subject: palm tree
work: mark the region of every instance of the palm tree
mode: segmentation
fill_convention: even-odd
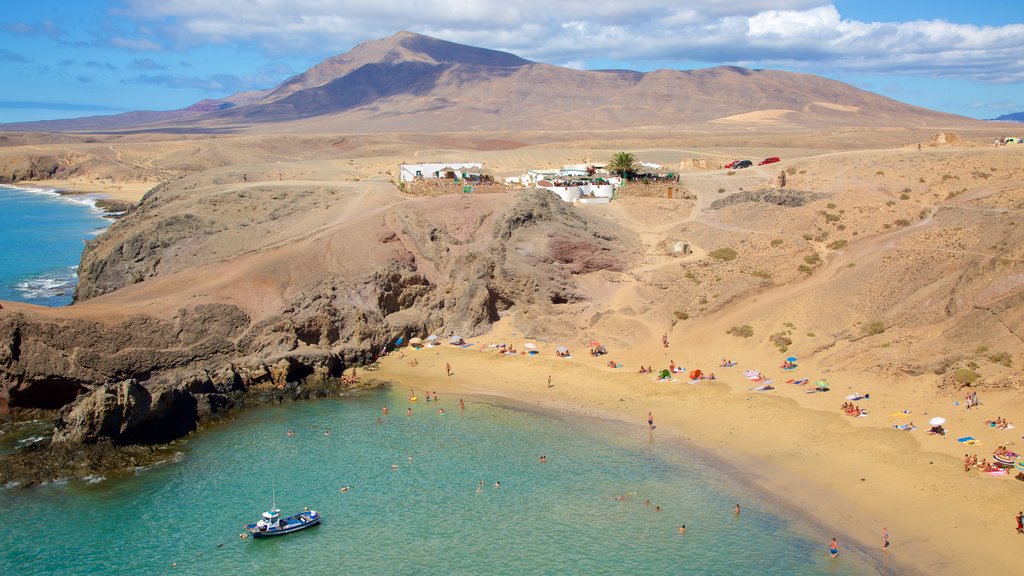
[[[620,152],[613,155],[606,167],[609,172],[618,173],[624,178],[627,178],[635,172],[637,160],[634,154],[627,152]]]

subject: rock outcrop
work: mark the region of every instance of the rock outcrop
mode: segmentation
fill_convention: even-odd
[[[53,177],[62,167],[55,157],[47,155],[21,154],[0,156],[0,183],[15,183],[21,181],[41,180]]]
[[[265,288],[283,296],[279,308],[261,308],[256,319],[236,305],[217,301],[189,304],[161,317],[138,312],[105,322],[6,309],[0,316],[0,410],[61,409],[51,444],[127,445],[163,443],[185,435],[207,420],[255,397],[268,402],[317,394],[334,386],[347,368],[372,362],[380,350],[397,339],[443,330],[470,336],[482,333],[508,309],[529,309],[538,335],[549,329],[543,319],[556,317],[563,307],[586,303],[591,297],[576,279],[583,275],[624,269],[640,250],[636,237],[611,223],[579,211],[544,190],[519,194],[419,199],[395,205],[353,227],[331,230],[323,241],[360,248],[359,254],[299,251],[284,285]],[[116,270],[114,274],[85,275],[80,296],[112,291],[135,282],[128,270],[161,277],[160,261],[171,261],[168,270],[189,270],[191,253],[201,253],[230,232],[222,224],[204,225],[176,210],[162,215],[152,195],[129,215],[112,226],[114,233],[101,235],[83,260],[91,269]],[[104,297],[104,310],[118,301],[117,292]],[[104,254],[91,261],[88,254]]]
[[[82,396],[60,416],[51,442],[58,443],[69,442],[91,444],[106,440],[116,444],[153,444],[171,441],[184,435],[194,429],[198,421],[196,396],[181,388],[164,388],[153,394],[133,379],[113,384],[104,385]]]

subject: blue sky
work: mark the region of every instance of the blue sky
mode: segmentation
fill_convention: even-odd
[[[267,88],[359,43],[408,30],[466,44],[508,51],[529,59],[578,68],[685,69],[727,64],[819,74],[916,105],[983,119],[1024,110],[1024,25],[1012,3],[1001,0],[950,1],[898,0],[821,1],[817,0],[688,0],[562,0],[418,0],[360,0],[38,0],[7,2],[0,14],[0,72],[6,80],[0,96],[0,122],[64,118],[138,110],[168,110],[246,90]]]

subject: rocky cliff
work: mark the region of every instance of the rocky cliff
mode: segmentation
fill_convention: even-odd
[[[432,332],[477,335],[509,309],[528,309],[542,334],[545,317],[555,318],[560,308],[588,301],[591,297],[576,280],[580,275],[623,269],[639,250],[632,233],[573,208],[544,190],[519,194],[402,200],[281,247],[252,253],[250,244],[235,244],[237,229],[213,215],[191,217],[177,206],[165,212],[160,209],[172,200],[155,193],[88,247],[79,300],[65,315],[42,314],[29,309],[0,311],[0,410],[61,409],[51,444],[149,444],[170,441],[195,429],[201,421],[232,407],[245,392],[286,389],[335,382],[347,368],[371,362],[380,350],[396,340]],[[245,279],[275,272],[274,283],[247,289],[248,298],[237,305],[239,284],[207,269],[212,253],[228,257],[212,266],[243,267]],[[289,219],[303,220],[303,203],[318,205],[312,195],[290,194],[291,211],[273,220],[249,219],[256,235]],[[122,309],[121,303],[146,301],[143,312],[100,318],[75,311]],[[186,293],[196,282],[180,279],[198,274],[215,284],[199,298]],[[168,295],[167,282],[177,287]]]

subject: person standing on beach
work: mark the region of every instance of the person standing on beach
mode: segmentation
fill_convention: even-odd
[[[889,548],[891,544],[889,538],[889,534],[887,528],[884,527],[882,532],[883,538],[883,550]]]
[[[446,363],[446,368],[447,376],[449,377],[452,375],[450,363]]]
[[[460,410],[464,410],[465,409],[465,405],[463,399],[460,399],[459,402],[459,406]]]
[[[649,429],[653,430],[654,426],[653,421],[653,413],[649,411],[648,418],[648,423]]]
[[[833,537],[829,545],[829,549],[830,553],[833,558],[837,557],[839,555],[837,539]]]
[[[1017,525],[1016,529],[1018,534],[1024,534],[1024,511],[1020,511],[1016,517],[1016,521]]]
[[[668,348],[669,347],[668,336],[666,332],[662,336],[662,343],[664,348]]]

